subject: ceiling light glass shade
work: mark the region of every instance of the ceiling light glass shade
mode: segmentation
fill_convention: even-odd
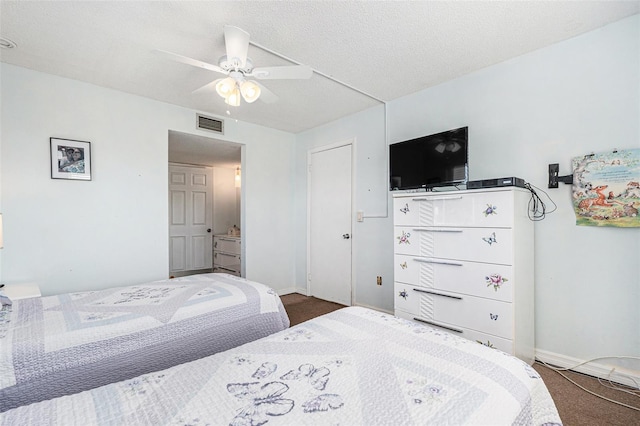
[[[236,85],[235,79],[228,77],[219,81],[216,85],[216,90],[219,95],[224,98],[228,97],[234,89]]]
[[[225,99],[225,103],[231,106],[235,106],[236,107],[240,105],[241,94],[239,89],[237,86]]]
[[[256,83],[252,81],[245,81],[241,84],[240,88],[242,96],[247,103],[251,103],[258,99],[260,95],[261,91],[260,87]]]

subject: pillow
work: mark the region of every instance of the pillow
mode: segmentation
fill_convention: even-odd
[[[8,305],[12,305],[12,302],[9,297],[5,294],[3,290],[0,290],[0,304],[1,306]]]

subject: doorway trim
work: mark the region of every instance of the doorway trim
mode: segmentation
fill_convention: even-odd
[[[352,244],[351,251],[351,290],[350,294],[351,302],[351,306],[355,306],[356,296],[356,284],[357,280],[354,262],[356,246],[353,242],[356,222],[354,213],[355,209],[356,179],[356,138],[354,137],[342,141],[320,146],[315,148],[309,149],[307,153],[307,189],[306,240],[306,295],[311,296],[311,284],[310,280],[311,256],[310,257],[311,248],[311,180],[310,176],[312,155],[316,153],[346,146],[351,146],[351,215],[350,219]]]

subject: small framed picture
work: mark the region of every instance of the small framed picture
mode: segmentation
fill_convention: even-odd
[[[51,179],[91,180],[91,146],[90,142],[56,138],[50,138],[51,152]]]

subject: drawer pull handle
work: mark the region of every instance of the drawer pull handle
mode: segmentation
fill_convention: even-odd
[[[231,257],[235,257],[238,255],[234,254],[230,254],[222,252],[217,252],[217,254],[219,254],[223,256]]]
[[[436,260],[427,259],[419,258],[415,258],[412,260],[423,263],[438,264],[446,265],[459,266],[463,266],[463,264],[461,263],[452,262]]]
[[[420,228],[413,228],[413,231],[422,232],[433,232],[454,233],[462,233],[463,229],[452,228],[444,229],[440,229]]]
[[[458,329],[451,327],[442,325],[435,322],[425,320],[418,318],[412,318],[416,321],[418,321],[424,323],[442,328],[458,333],[463,333],[463,330]]]
[[[419,292],[434,295],[451,298],[454,299],[459,300],[463,300],[463,298],[461,297],[445,294],[440,293],[426,290],[422,289],[413,288],[413,290]]]
[[[450,200],[457,200],[462,199],[462,196],[458,196],[456,197],[428,197],[413,198],[412,201],[431,201]]]
[[[237,273],[238,271],[220,266],[217,266],[214,268],[218,269],[231,272]]]

